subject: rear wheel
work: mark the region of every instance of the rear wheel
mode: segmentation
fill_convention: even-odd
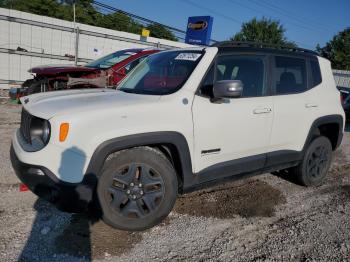
[[[303,159],[301,163],[297,166],[291,169],[292,173],[294,173],[300,184],[306,186],[317,186],[321,184],[325,179],[331,163],[332,155],[332,147],[331,143],[328,138],[323,136],[319,136],[312,141],[308,147],[306,151]]]
[[[28,88],[28,92],[27,90],[28,95],[38,93],[44,92],[48,91],[48,84],[47,80],[34,80],[30,86]]]
[[[22,85],[21,87],[23,88],[27,88],[31,86],[35,81],[35,79],[27,79]]]
[[[175,203],[177,195],[177,177],[173,167],[166,157],[160,151],[147,147],[139,147],[119,152],[115,154],[106,161],[100,176],[97,189],[98,200],[101,207],[103,220],[112,227],[131,231],[147,229],[159,223],[169,214]]]

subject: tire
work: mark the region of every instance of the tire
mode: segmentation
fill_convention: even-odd
[[[40,93],[41,91],[41,83],[43,82],[39,81],[34,81],[28,88],[27,94],[29,95],[37,93]]]
[[[28,88],[28,95],[37,93],[41,93],[42,91],[42,84],[43,86],[43,92],[49,91],[48,88],[48,80],[45,78],[41,79],[34,79],[34,80],[30,86]]]
[[[302,162],[297,166],[291,169],[300,184],[304,186],[317,186],[321,185],[324,181],[328,172],[331,163],[332,157],[332,147],[331,143],[329,139],[323,136],[319,136],[314,139],[309,145],[304,155]]]
[[[177,176],[172,165],[166,157],[158,150],[148,147],[138,147],[132,149],[124,150],[110,156],[106,161],[99,177],[97,188],[97,195],[100,207],[102,211],[102,218],[105,223],[115,228],[132,231],[138,231],[150,228],[160,223],[169,214],[173,207],[177,198],[178,186]]]
[[[27,79],[22,85],[21,87],[23,88],[27,88],[31,86],[35,81],[35,79]]]

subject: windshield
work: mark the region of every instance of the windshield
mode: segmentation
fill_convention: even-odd
[[[148,57],[143,61],[132,71],[130,73],[127,78],[122,81],[119,86],[119,90],[131,93],[157,95],[161,95],[173,93],[180,89],[186,81],[202,57],[202,51],[168,51],[155,54]]]
[[[92,68],[106,69],[111,67],[120,62],[137,53],[129,50],[121,50],[123,51],[118,51],[116,52],[103,57],[91,62],[84,66]]]

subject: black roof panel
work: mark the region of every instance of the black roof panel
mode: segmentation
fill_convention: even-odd
[[[212,46],[217,47],[220,49],[218,50],[227,51],[251,51],[262,52],[292,54],[302,54],[307,55],[318,56],[320,55],[316,52],[311,50],[295,47],[285,46],[281,45],[269,44],[265,43],[249,42],[227,41],[223,41],[225,42],[219,42],[212,45]]]

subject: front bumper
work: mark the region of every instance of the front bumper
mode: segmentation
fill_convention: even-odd
[[[12,145],[11,147],[10,154],[12,165],[18,178],[34,193],[38,196],[52,203],[60,210],[66,212],[84,212],[90,207],[93,202],[95,189],[97,182],[96,177],[91,175],[86,175],[81,183],[69,183],[59,180],[51,171],[44,167],[27,164],[20,161],[17,156]]]

